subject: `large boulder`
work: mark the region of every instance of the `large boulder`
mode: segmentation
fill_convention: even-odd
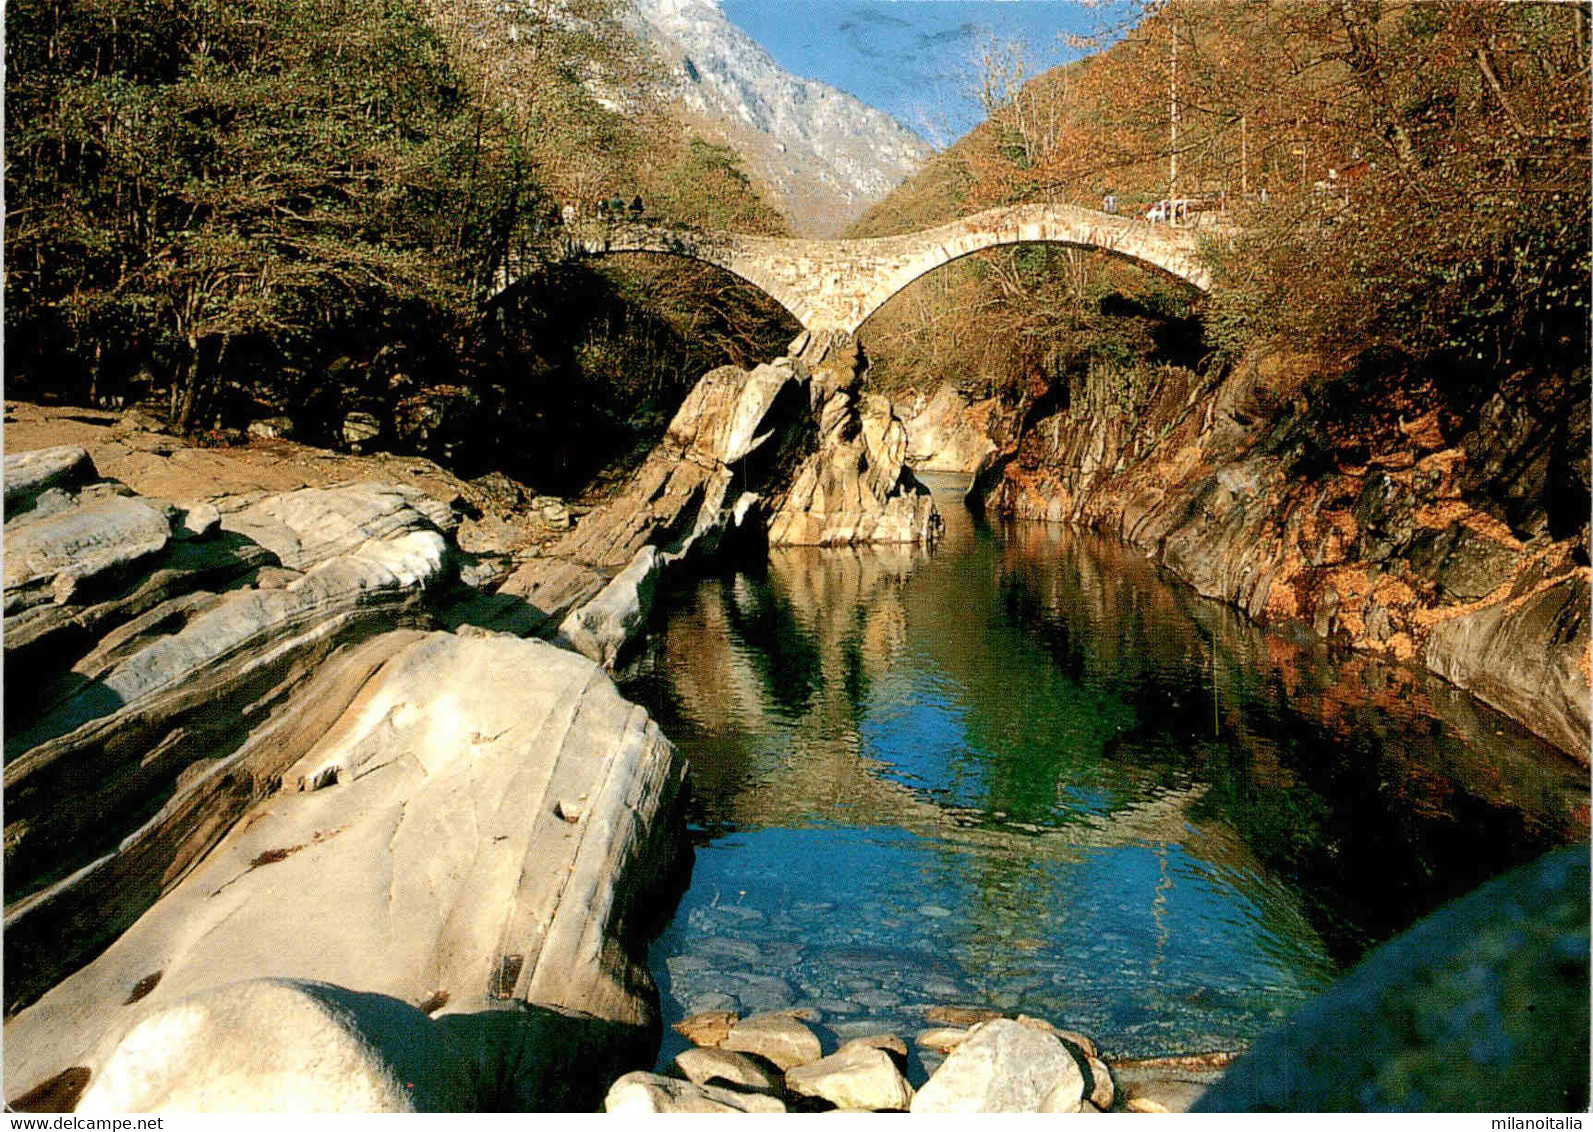
[[[957,1045],[911,1101],[912,1113],[1024,1112],[1074,1111],[1085,1094],[1085,1082],[1076,1058],[1054,1034],[1011,1020],[998,1019],[974,1025],[966,1039]]]
[[[826,1100],[840,1108],[871,1110],[906,1110],[914,1092],[888,1051],[854,1040],[830,1056],[789,1069],[785,1078],[787,1086],[794,1093]]]
[[[1201,1097],[1195,1112],[1309,1111],[1585,1112],[1589,1102],[1589,865],[1586,845],[1556,851],[1451,903],[1365,957],[1347,976],[1263,1038]]]
[[[357,993],[323,983],[265,978],[224,985],[176,1002],[149,1014],[120,1038],[74,1110],[86,1114],[137,1112],[456,1112],[469,1108],[475,1099],[465,1053],[447,1032],[412,1005],[378,995]]]
[[[761,1093],[747,1093],[712,1085],[700,1084],[636,1070],[614,1081],[604,1101],[604,1111],[608,1113],[784,1113],[787,1107],[778,1099]]]

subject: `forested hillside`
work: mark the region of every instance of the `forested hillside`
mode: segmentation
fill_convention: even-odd
[[[648,435],[705,367],[775,353],[790,331],[764,298],[688,267],[641,264],[603,271],[556,261],[560,209],[602,196],[641,194],[652,217],[778,232],[784,226],[731,154],[685,133],[658,95],[656,61],[627,31],[616,0],[525,4],[512,10],[472,0],[424,5],[417,0],[181,0],[173,4],[21,0],[7,9],[6,374],[9,395],[120,404],[158,396],[176,425],[224,439],[252,418],[288,413],[303,439],[337,441],[347,413],[371,413],[392,445],[453,459],[469,472],[499,466],[561,491]],[[493,279],[511,259],[526,285],[492,300]]]
[[[905,231],[1003,203],[1056,200],[1130,213],[1164,197],[1195,198],[1217,210],[1207,216],[1243,230],[1238,240],[1213,240],[1210,253],[1220,281],[1203,309],[1202,359],[1217,365],[1275,335],[1340,356],[1375,346],[1467,381],[1503,366],[1572,366],[1587,355],[1588,192],[1587,13],[1585,5],[1468,3],[1148,4],[1144,19],[1107,52],[1026,81],[1019,55],[996,53],[986,61],[989,120],[858,223],[857,236]],[[1158,283],[1091,256],[1020,249],[984,256],[901,297],[867,328],[883,381],[904,383],[942,374],[1006,389],[1097,365],[1120,366],[1124,344],[1100,316],[1113,306],[1180,316],[1187,306]],[[1141,360],[1187,359],[1139,348]]]

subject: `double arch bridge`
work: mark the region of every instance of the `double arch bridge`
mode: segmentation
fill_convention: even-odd
[[[579,224],[565,230],[570,252],[577,254],[657,253],[695,259],[717,265],[771,295],[809,331],[852,334],[884,303],[919,277],[948,262],[986,248],[1021,243],[1044,242],[1102,250],[1164,273],[1204,292],[1211,287],[1211,274],[1198,258],[1198,232],[1069,205],[1033,204],[995,208],[921,232],[878,238],[824,240],[765,237],[622,222]],[[513,271],[500,275],[501,289],[514,284]]]

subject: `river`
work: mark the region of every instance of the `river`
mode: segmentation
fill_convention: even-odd
[[[691,763],[695,863],[688,892],[651,953],[667,1025],[696,1010],[807,1007],[835,1037],[922,1030],[927,1006],[952,1003],[1026,1012],[1092,1035],[1110,1055],[1129,1057],[1240,1049],[1374,946],[1446,900],[1552,847],[1588,837],[1587,777],[1560,754],[1488,707],[1428,675],[1250,624],[1231,608],[1200,598],[1128,547],[1049,523],[990,527],[963,509],[956,480],[931,481],[948,528],[935,549],[783,550],[672,585],[621,685],[651,712]],[[681,1046],[668,1035],[661,1062]]]

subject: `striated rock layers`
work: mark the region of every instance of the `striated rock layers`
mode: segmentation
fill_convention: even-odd
[[[550,1108],[594,1105],[597,1076],[567,1072],[562,1058],[615,1066],[656,1035],[656,991],[637,955],[674,882],[683,763],[644,712],[624,700],[593,662],[551,644],[479,631],[426,632],[457,573],[453,511],[413,488],[370,483],[179,503],[135,496],[119,483],[99,481],[81,449],[8,456],[5,580],[7,669],[5,982],[7,1099],[16,1107],[115,1109]]]
[[[1313,359],[1263,354],[1247,359],[1220,383],[1202,382],[1187,371],[1168,368],[1150,390],[1092,410],[1048,407],[1044,396],[1030,403],[1019,439],[984,465],[973,490],[993,513],[1094,526],[1149,553],[1204,595],[1230,602],[1261,621],[1302,625],[1322,638],[1426,666],[1507,713],[1584,762],[1589,758],[1589,575],[1586,539],[1586,459],[1578,470],[1555,467],[1554,429],[1585,439],[1587,404],[1507,386],[1478,410],[1444,409],[1435,390],[1403,375],[1354,375],[1323,385]]]
[[[620,495],[506,579],[496,592],[458,615],[469,623],[526,634],[547,635],[603,664],[611,666],[626,639],[645,621],[660,572],[691,555],[710,551],[731,535],[765,536],[770,546],[929,542],[942,525],[928,492],[905,466],[906,432],[883,398],[859,398],[861,355],[851,340],[811,342],[805,335],[797,345],[807,351],[746,371],[726,366],[706,374],[688,395],[660,443]]]

